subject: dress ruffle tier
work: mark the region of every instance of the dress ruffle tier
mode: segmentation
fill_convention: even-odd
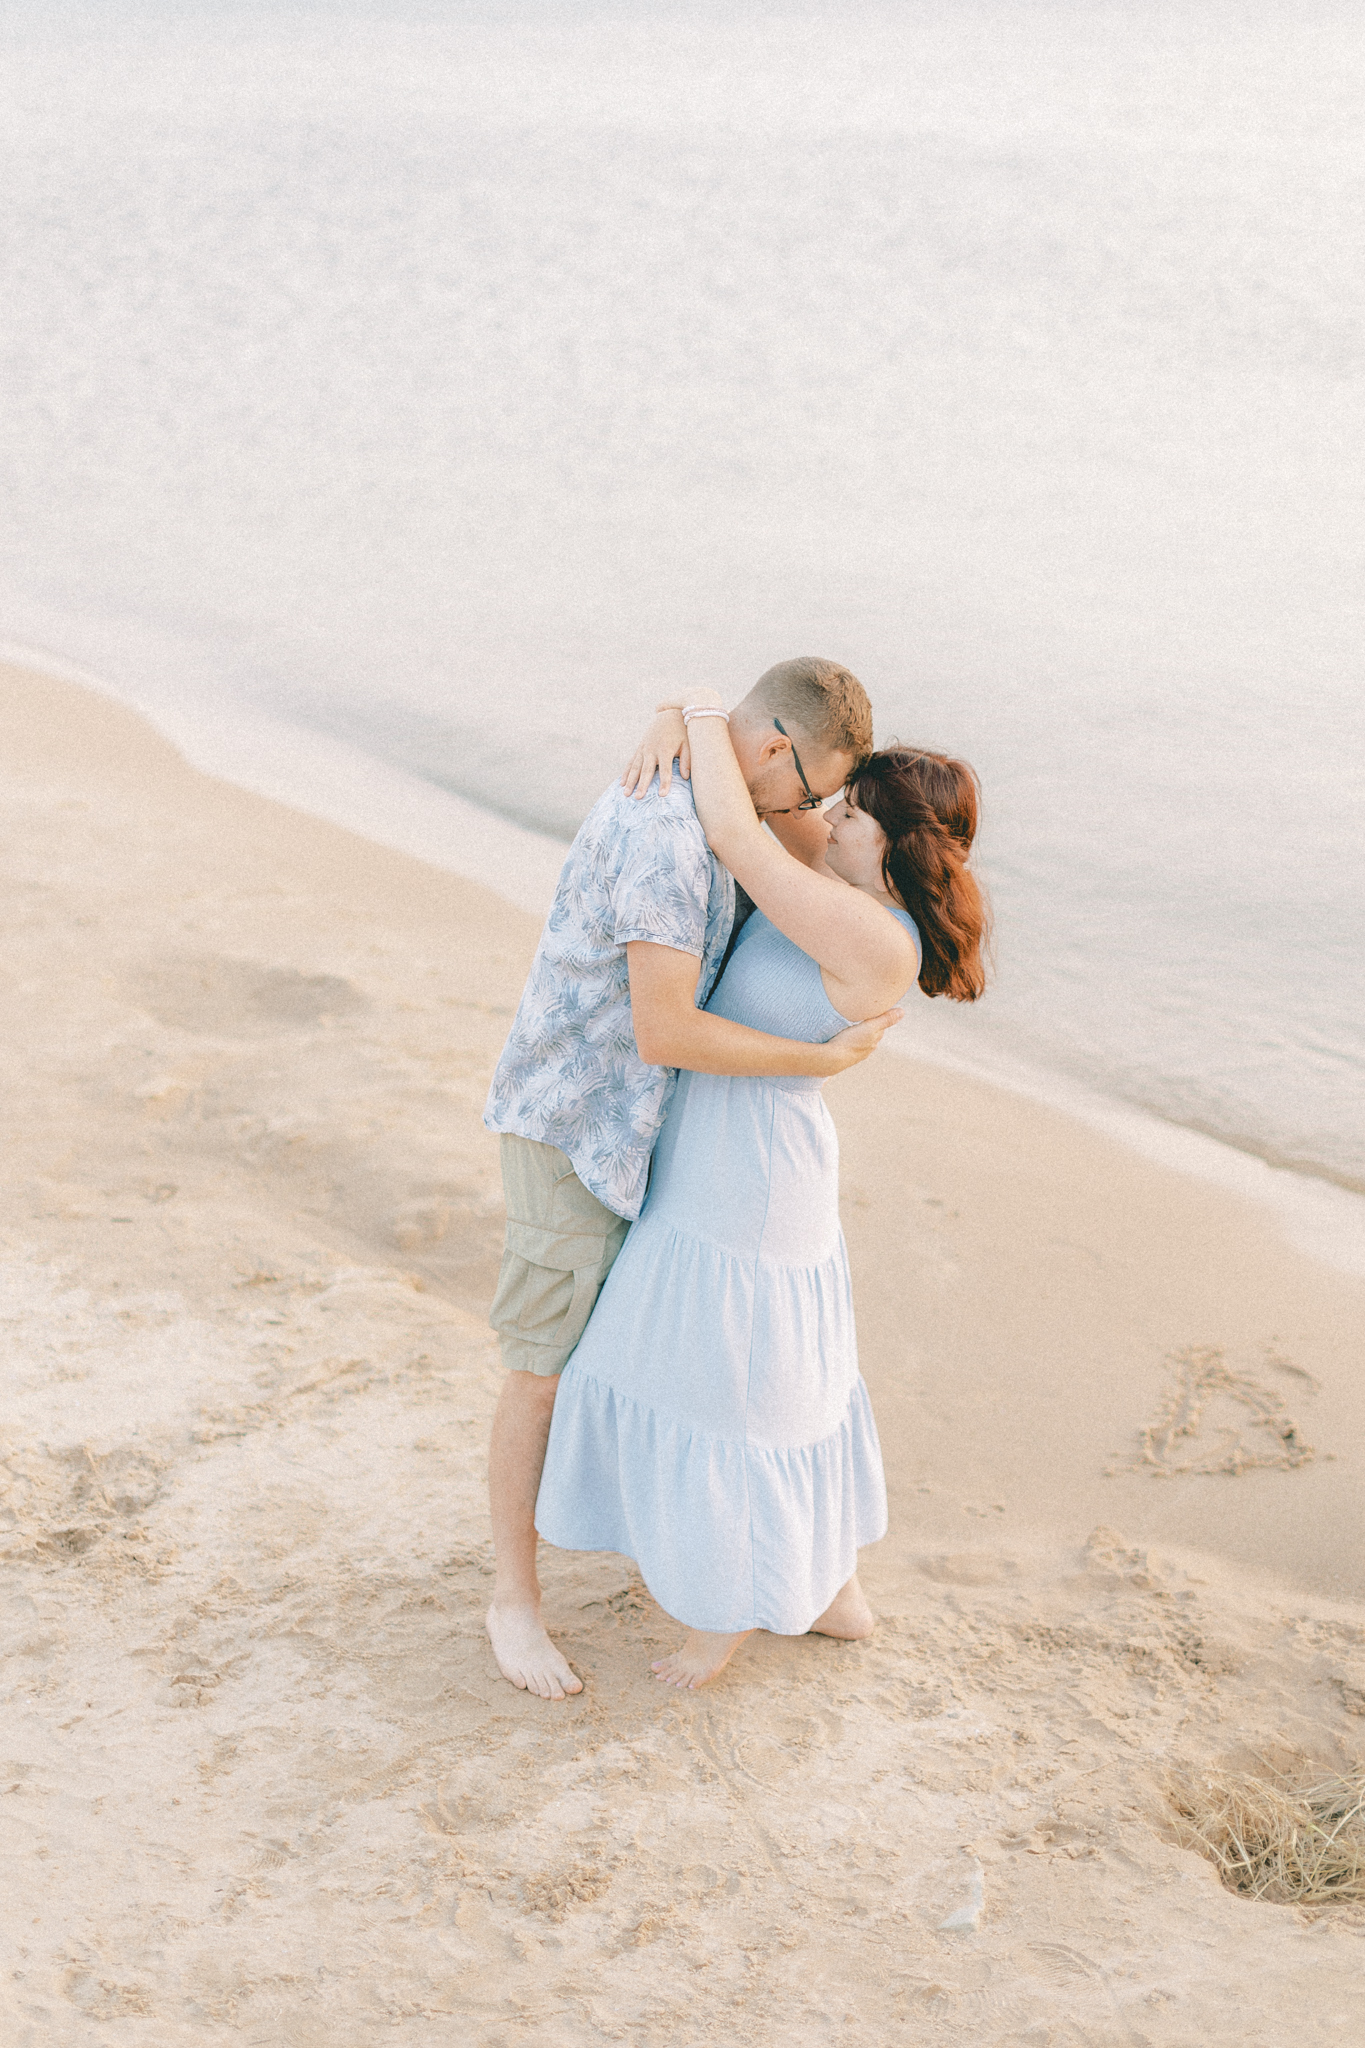
[[[670,1616],[688,1626],[722,1633],[758,1628],[781,1634],[804,1634],[857,1569],[857,1550],[885,1534],[885,1500],[878,1443],[867,1391],[860,1379],[841,1427],[819,1443],[784,1450],[759,1449],[702,1433],[583,1376],[564,1418],[564,1454],[580,1493],[573,1503],[553,1497],[540,1506],[540,1527],[547,1540],[564,1548],[614,1551],[636,1559],[653,1597]]]

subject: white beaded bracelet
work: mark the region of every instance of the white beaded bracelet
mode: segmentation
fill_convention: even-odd
[[[696,717],[719,717],[729,723],[729,713],[720,707],[696,706],[690,706],[683,709],[681,714],[685,728]]]

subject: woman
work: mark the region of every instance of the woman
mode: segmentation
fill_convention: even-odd
[[[634,1557],[656,1601],[690,1631],[678,1649],[652,1667],[661,1681],[687,1688],[706,1683],[752,1630],[864,1637],[874,1624],[856,1577],[857,1549],[886,1533],[886,1495],[876,1428],[858,1364],[847,1257],[838,1218],[837,1139],[816,1080],[681,1074],[656,1151],[649,1193],[559,1385],[535,1520],[541,1536],[561,1548],[614,1550]],[[977,780],[962,762],[900,748],[872,755],[826,818],[828,843],[797,859],[760,825],[729,742],[725,715],[709,692],[685,700],[694,798],[711,847],[756,903],[707,1008],[745,1024],[814,1042],[893,1006],[916,979],[926,993],[973,1001],[983,990],[984,903],[966,864],[977,824]],[[683,745],[683,727],[656,725],[628,774],[648,778]]]

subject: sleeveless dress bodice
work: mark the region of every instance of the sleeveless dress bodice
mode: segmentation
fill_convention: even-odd
[[[819,964],[777,929],[761,911],[754,910],[747,919],[723,975],[706,1007],[708,1012],[774,1035],[814,1043],[827,1041],[854,1021],[837,1012],[825,989]],[[913,919],[903,910],[890,905],[890,914],[909,931],[916,947],[918,969],[921,942]],[[822,1085],[817,1077],[795,1077],[787,1084],[816,1090]]]
[[[561,1548],[617,1551],[636,1559],[653,1597],[677,1621],[704,1630],[805,1633],[855,1571],[858,1549],[886,1532],[885,1482],[870,1401],[858,1365],[848,1261],[838,1214],[838,1144],[816,1077],[735,1077],[681,1073],[654,1155],[649,1192],[559,1384],[536,1515],[539,1533]],[[743,1025],[806,1042],[824,1042],[848,1025],[824,990],[819,966],[756,910],[742,932],[707,1009]],[[914,921],[895,911],[916,941]]]

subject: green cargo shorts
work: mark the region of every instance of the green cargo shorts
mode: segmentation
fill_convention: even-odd
[[[582,1334],[602,1286],[624,1240],[629,1223],[607,1208],[583,1185],[566,1155],[551,1145],[505,1133],[499,1141],[507,1217],[504,1255],[489,1319],[499,1336],[505,1367],[550,1377],[560,1373]]]

